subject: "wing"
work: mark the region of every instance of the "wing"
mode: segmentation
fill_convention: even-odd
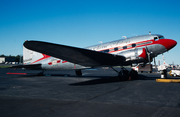
[[[85,49],[74,47],[63,45],[50,43],[46,42],[36,41],[26,41],[25,43],[24,41],[24,46],[29,49],[35,51],[45,54],[71,62],[77,64],[85,66],[89,66],[93,67],[98,66],[104,66],[121,65],[124,63],[125,59],[125,57],[124,56],[120,56],[106,53],[104,53],[96,51]]]

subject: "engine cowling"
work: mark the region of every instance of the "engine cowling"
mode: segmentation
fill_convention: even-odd
[[[122,56],[126,57],[126,61],[139,61],[137,62],[143,61],[141,62],[147,61],[148,58],[147,53],[145,48],[136,48],[132,50],[127,50],[119,53],[118,55],[122,55]]]

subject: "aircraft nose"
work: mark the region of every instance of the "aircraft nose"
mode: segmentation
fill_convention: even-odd
[[[171,39],[167,39],[165,43],[163,45],[167,48],[165,49],[169,50],[176,46],[177,42],[176,41]]]

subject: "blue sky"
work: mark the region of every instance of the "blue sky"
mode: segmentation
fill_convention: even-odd
[[[56,43],[73,46],[80,47],[86,47],[92,45],[98,44],[100,41],[105,42],[116,40],[122,38],[122,36],[132,37],[132,36],[148,34],[149,30],[154,34],[161,34],[168,38],[176,40],[178,42],[177,46],[168,52],[164,54],[166,62],[170,64],[173,60],[175,64],[180,64],[180,56],[179,52],[180,48],[179,44],[180,24],[180,1],[176,0],[152,0],[150,1],[140,0],[74,0],[0,0],[0,54],[11,55],[15,55],[22,54],[23,42],[26,40],[36,40]],[[156,58],[156,60],[163,60],[161,55]]]

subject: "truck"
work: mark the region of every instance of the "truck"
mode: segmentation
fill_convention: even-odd
[[[176,77],[176,76],[180,76],[180,70],[171,70],[169,73],[169,75]]]

